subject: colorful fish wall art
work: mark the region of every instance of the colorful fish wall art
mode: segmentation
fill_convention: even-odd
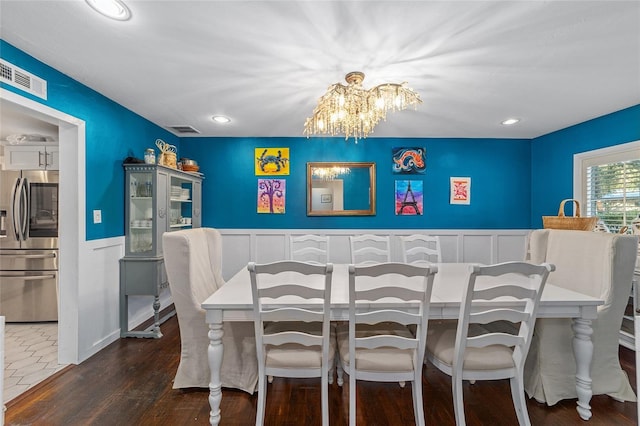
[[[426,169],[426,149],[423,147],[397,147],[392,149],[392,170],[394,174],[424,174]]]

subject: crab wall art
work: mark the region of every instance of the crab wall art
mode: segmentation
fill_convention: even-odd
[[[255,175],[289,175],[289,148],[255,148]]]

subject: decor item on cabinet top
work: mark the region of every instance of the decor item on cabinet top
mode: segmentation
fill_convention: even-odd
[[[167,143],[161,139],[157,139],[155,142],[160,151],[160,155],[158,160],[158,164],[168,167],[176,169],[177,167],[177,150],[176,146]]]
[[[362,83],[365,75],[361,71],[349,72],[345,77],[348,85],[337,83],[330,86],[325,94],[320,98],[312,116],[306,119],[304,126],[304,134],[308,137],[317,134],[327,134],[334,136],[341,134],[345,134],[345,141],[352,135],[356,144],[359,138],[366,138],[368,134],[373,132],[375,126],[382,120],[386,120],[386,115],[389,110],[396,111],[403,110],[410,106],[417,108],[417,104],[422,103],[419,95],[407,86],[406,82],[400,83],[384,83],[369,89],[363,88]]]
[[[423,147],[413,147],[409,148],[397,147],[392,149],[392,157],[393,163],[392,170],[394,174],[424,174],[426,169],[426,149]]]
[[[199,167],[196,161],[191,159],[185,158],[181,158],[179,164],[179,168],[181,167],[182,170],[188,172],[197,172],[199,171]]]
[[[42,143],[43,142],[55,142],[55,139],[53,137],[36,134],[14,134],[6,136],[6,139],[9,144],[12,145],[26,144],[32,142]]]
[[[144,157],[144,162],[147,164],[155,164],[156,162],[156,157],[154,149],[150,148],[149,148],[145,150]]]
[[[289,175],[289,148],[255,148],[255,175]]]

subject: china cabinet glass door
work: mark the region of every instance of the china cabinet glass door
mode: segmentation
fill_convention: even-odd
[[[129,180],[129,216],[128,221],[129,233],[127,252],[136,255],[150,255],[153,250],[153,242],[155,233],[154,212],[154,175],[153,170],[137,172],[132,171],[128,174]]]

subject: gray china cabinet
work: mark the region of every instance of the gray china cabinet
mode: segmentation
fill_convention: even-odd
[[[162,233],[188,228],[201,227],[201,200],[203,175],[195,172],[187,172],[154,164],[125,164],[125,255],[120,261],[120,321],[121,337],[138,337],[161,338],[160,324],[164,321],[159,318],[160,294],[168,285],[164,262],[162,246]],[[129,297],[141,295],[153,296],[154,323],[145,331],[130,331],[128,313]]]

